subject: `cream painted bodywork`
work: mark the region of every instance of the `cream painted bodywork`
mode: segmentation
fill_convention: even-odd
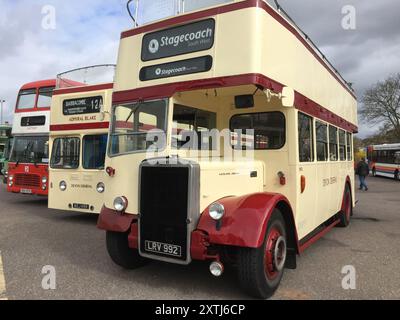
[[[99,214],[104,202],[103,195],[97,192],[96,187],[99,182],[105,182],[106,174],[104,170],[88,170],[83,168],[83,137],[86,135],[108,134],[108,129],[99,128],[97,129],[74,130],[64,131],[50,131],[50,150],[52,151],[54,140],[58,138],[67,137],[75,137],[80,138],[80,161],[78,169],[59,169],[49,168],[50,182],[48,206],[53,209]],[[112,89],[74,93],[54,95],[52,99],[51,114],[51,125],[85,124],[110,122],[110,118],[112,95]],[[63,101],[65,100],[89,97],[103,96],[103,113],[98,113],[75,116],[63,116]],[[76,209],[69,207],[74,204],[86,204],[93,208],[93,210]],[[67,182],[67,191],[61,191],[59,185],[61,181]]]
[[[135,35],[121,40],[114,89],[117,92],[177,82],[247,74],[262,74],[297,91],[353,124],[357,126],[357,100],[331,74],[299,40],[264,10],[260,8],[248,8],[214,16],[216,23],[215,44],[210,50],[147,62],[141,61],[141,47],[144,34]],[[234,95],[253,94],[256,89],[253,85],[228,88],[221,88],[177,93],[170,99],[168,126],[172,127],[172,110],[175,103],[217,113],[217,129],[222,130],[228,128],[230,120],[233,115],[244,113],[278,111],[283,113],[286,119],[286,143],[280,150],[254,151],[254,161],[252,165],[264,173],[255,180],[245,179],[244,174],[233,177],[223,177],[222,173],[228,171],[240,171],[243,167],[243,162],[235,161],[235,152],[230,150],[234,157],[233,162],[229,161],[218,165],[214,163],[214,157],[222,159],[227,157],[226,150],[217,155],[201,157],[198,161],[201,169],[200,194],[201,206],[199,214],[214,201],[223,197],[244,195],[262,191],[282,194],[288,198],[293,210],[299,239],[304,237],[340,210],[347,176],[351,179],[351,186],[354,196],[354,169],[352,161],[299,163],[298,136],[298,109],[283,107],[280,99],[274,98],[269,101],[260,90],[255,97],[255,107],[247,110],[238,110],[234,108]],[[116,177],[105,179],[108,187],[105,196],[105,206],[113,209],[113,200],[118,196],[128,197],[129,204],[126,212],[133,214],[138,214],[139,176],[139,164],[148,156],[144,153],[111,157],[107,156],[106,165],[116,169]],[[143,82],[139,80],[139,73],[142,67],[192,58],[211,54],[213,58],[213,68],[208,72]],[[168,148],[158,156],[177,155],[186,158],[191,158],[187,153],[171,149],[171,130],[168,130]],[[301,194],[300,185],[302,175],[306,178],[306,190]],[[281,185],[277,174],[283,172],[286,178],[286,185]]]

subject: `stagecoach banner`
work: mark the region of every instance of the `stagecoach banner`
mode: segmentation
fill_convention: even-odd
[[[148,61],[185,54],[190,53],[207,50],[212,48],[214,44],[215,24],[215,19],[208,19],[206,20],[168,29],[148,34],[143,37],[142,48],[142,61]]]
[[[96,96],[94,97],[82,98],[66,100],[63,101],[63,114],[67,116],[72,115],[85,114],[96,113],[100,112],[103,104],[103,96]]]
[[[142,68],[140,72],[140,81],[146,81],[165,78],[178,76],[197,73],[202,72],[206,72],[211,70],[213,60],[211,56],[202,57],[190,59],[168,63],[152,66]]]

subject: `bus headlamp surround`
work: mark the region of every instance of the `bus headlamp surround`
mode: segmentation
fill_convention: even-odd
[[[121,196],[123,197],[117,197],[114,201],[113,206],[114,204],[114,209],[119,212],[121,212],[125,211],[128,205],[128,201],[125,197]]]
[[[105,187],[104,183],[101,182],[97,184],[96,189],[98,193],[103,193],[105,191]]]
[[[65,181],[61,181],[59,185],[59,187],[61,191],[65,191],[67,188],[67,183]]]
[[[42,184],[46,184],[47,182],[47,177],[45,176],[43,176],[41,182],[42,180]]]
[[[217,202],[215,203],[213,203],[209,208],[209,214],[212,219],[218,221],[222,219],[225,214],[225,209],[223,205]]]

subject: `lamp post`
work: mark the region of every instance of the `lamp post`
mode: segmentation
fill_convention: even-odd
[[[1,99],[0,98],[0,102],[1,106],[0,105],[1,110],[0,123],[0,125],[3,124],[3,103],[5,103],[5,100]]]

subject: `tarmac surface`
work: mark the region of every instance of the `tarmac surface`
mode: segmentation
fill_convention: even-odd
[[[76,300],[97,299],[193,299],[197,300],[248,299],[239,288],[234,270],[227,270],[223,277],[216,279],[209,274],[208,263],[196,262],[187,267],[156,262],[134,271],[126,271],[113,264],[108,255],[105,246],[105,233],[96,228],[97,216],[92,216],[51,210],[47,209],[47,200],[35,197],[7,193],[5,186],[0,185],[0,299],[72,299]],[[273,299],[400,299],[400,182],[384,178],[371,178],[367,180],[370,188],[368,192],[357,192],[356,198],[358,202],[351,225],[347,229],[335,228],[307,250],[298,259],[298,269],[286,271],[280,287]],[[43,290],[42,281],[45,276],[42,272],[45,266],[53,266],[56,273],[56,290]],[[343,290],[342,283],[349,269],[356,271],[355,289]]]

